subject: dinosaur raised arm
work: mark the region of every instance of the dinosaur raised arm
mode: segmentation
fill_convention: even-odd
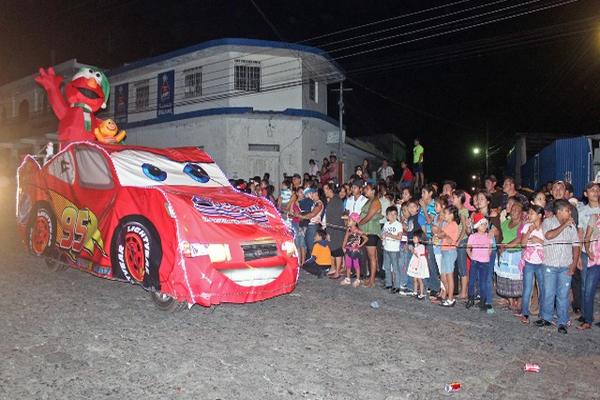
[[[68,105],[60,90],[60,85],[63,80],[63,76],[57,76],[53,68],[49,67],[46,72],[43,68],[39,68],[39,75],[35,79],[36,82],[46,90],[48,96],[48,100],[56,116],[61,121],[67,113]]]

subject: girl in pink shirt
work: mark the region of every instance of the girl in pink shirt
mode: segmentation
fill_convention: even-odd
[[[488,275],[490,272],[490,258],[492,251],[492,238],[488,232],[488,228],[489,224],[488,220],[480,214],[473,218],[475,232],[469,236],[467,244],[467,253],[471,260],[471,266],[468,285],[468,300],[466,304],[466,308],[472,307],[475,303],[476,294],[475,291],[475,281],[478,281],[481,308],[483,308],[487,300],[485,297],[488,291],[486,286],[489,282]],[[487,304],[492,304],[490,298]]]

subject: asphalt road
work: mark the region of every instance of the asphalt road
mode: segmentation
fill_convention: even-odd
[[[0,210],[0,399],[391,399],[514,399],[535,398],[558,399],[600,399],[600,327],[581,333],[572,328],[566,336],[559,335],[554,328],[542,329],[523,325],[507,312],[499,310],[492,316],[460,306],[448,309],[374,289],[343,287],[327,279],[321,280],[302,274],[295,293],[256,304],[219,306],[207,310],[198,306],[172,315],[157,311],[142,288],[98,278],[73,270],[53,274],[45,270],[43,261],[25,253],[15,236],[11,199],[5,192]],[[462,392],[445,395],[444,384],[454,381],[462,383]],[[522,368],[527,361],[541,365],[541,373],[523,373]],[[378,300],[380,309],[370,308],[371,301]]]

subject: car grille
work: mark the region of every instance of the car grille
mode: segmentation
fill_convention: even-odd
[[[242,244],[241,246],[244,253],[244,260],[249,261],[277,256],[278,248],[276,242],[259,242],[255,243],[250,243]]]

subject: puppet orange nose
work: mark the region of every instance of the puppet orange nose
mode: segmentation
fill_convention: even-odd
[[[87,85],[92,88],[96,88],[97,86],[98,85],[96,80],[92,78],[91,78],[87,80]]]

